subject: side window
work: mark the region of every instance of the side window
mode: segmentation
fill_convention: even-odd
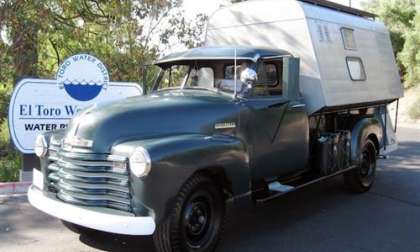
[[[259,65],[257,72],[258,74],[258,82],[253,89],[253,96],[267,96],[282,95],[281,74],[282,68],[281,61],[277,61],[275,62],[265,62]]]
[[[270,62],[261,62],[256,70],[258,75],[258,79],[256,83],[252,88],[248,95],[253,96],[267,96],[282,95],[281,75],[282,73],[282,62],[280,61]],[[224,79],[223,81],[225,84],[234,79],[234,74],[235,70],[233,65],[225,65],[223,71],[224,75]],[[237,66],[237,80],[240,81],[240,74],[243,68],[242,64]]]
[[[341,28],[341,33],[343,41],[344,47],[347,50],[357,50],[357,46],[354,35],[354,30],[349,28]]]
[[[361,59],[357,57],[347,57],[346,59],[347,67],[349,72],[350,78],[354,81],[362,81],[366,80],[366,75],[363,63]]]
[[[277,67],[275,64],[271,64],[271,63],[269,64],[264,64],[264,73],[263,77],[265,77],[265,81],[266,85],[271,86],[275,86],[279,83],[278,78],[278,74]]]
[[[257,71],[260,85],[272,86],[276,86],[279,83],[278,78],[278,72],[277,65],[273,63],[263,63],[265,64],[261,64]],[[233,80],[234,78],[234,66],[232,65],[226,65],[224,68],[224,78],[229,80]],[[239,65],[237,68],[237,75],[238,81],[240,78],[241,68]]]

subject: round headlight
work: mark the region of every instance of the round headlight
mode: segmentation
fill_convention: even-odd
[[[48,150],[48,146],[47,141],[44,135],[40,134],[42,135],[38,135],[36,138],[34,149],[36,155],[41,158],[45,156],[46,155]]]
[[[129,164],[131,172],[137,177],[142,177],[146,176],[150,173],[151,169],[151,161],[150,156],[146,149],[142,147],[137,147],[129,159]]]

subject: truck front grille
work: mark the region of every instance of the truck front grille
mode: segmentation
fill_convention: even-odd
[[[48,188],[49,191],[55,193],[57,198],[68,203],[92,207],[99,207],[116,209],[128,212],[132,212],[131,205],[131,196],[129,188],[129,177],[128,170],[122,161],[119,169],[114,169],[114,161],[109,161],[105,157],[104,160],[91,160],[69,157],[60,150],[56,149],[49,149],[49,161],[47,174]]]

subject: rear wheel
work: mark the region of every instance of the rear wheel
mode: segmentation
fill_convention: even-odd
[[[154,240],[157,251],[162,252],[174,252],[195,251],[199,252],[210,251],[214,251],[220,238],[223,227],[224,220],[225,206],[224,198],[221,190],[210,178],[202,175],[193,175],[183,186],[177,196],[174,207],[169,215],[157,228],[154,235]]]
[[[350,190],[357,193],[360,193],[368,191],[374,183],[376,170],[376,149],[374,144],[371,140],[367,139],[363,145],[361,151],[360,156],[359,167],[348,172],[344,174],[345,183]]]

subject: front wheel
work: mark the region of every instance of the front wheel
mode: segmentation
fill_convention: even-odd
[[[159,224],[153,236],[157,252],[201,252],[214,251],[220,238],[224,223],[225,205],[223,194],[220,188],[216,186],[212,179],[206,176],[198,174],[190,178],[182,187],[176,198],[174,206],[169,216]]]
[[[366,140],[361,149],[359,165],[358,167],[344,174],[345,183],[350,190],[357,193],[360,193],[368,191],[374,183],[376,170],[376,149],[374,144],[370,139]]]

